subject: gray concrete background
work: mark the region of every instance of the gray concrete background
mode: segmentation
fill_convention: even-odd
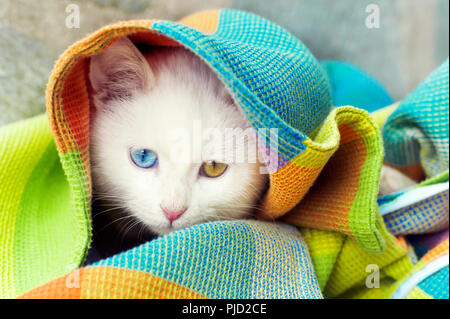
[[[449,53],[449,4],[448,0],[259,0],[73,0],[0,0],[0,125],[44,112],[44,87],[54,62],[67,46],[91,32],[107,24],[122,20],[141,18],[157,18],[175,20],[185,15],[202,9],[228,7],[246,10],[263,16],[281,25],[302,40],[319,60],[326,59],[344,60],[355,64],[376,77],[388,90],[394,99],[401,99],[426,77],[429,73],[447,58]],[[69,29],[65,26],[66,8],[71,3],[80,7],[80,29]],[[380,27],[372,29],[366,28],[365,21],[368,15],[365,8],[371,3],[378,5],[380,12]]]

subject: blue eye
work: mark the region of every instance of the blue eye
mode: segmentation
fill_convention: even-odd
[[[130,155],[133,162],[136,166],[147,169],[152,167],[155,166],[158,160],[156,153],[148,149],[136,149],[134,150],[130,150]]]

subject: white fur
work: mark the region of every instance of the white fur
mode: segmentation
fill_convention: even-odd
[[[381,171],[380,176],[379,195],[381,196],[390,194],[395,193],[417,184],[417,182],[413,180],[404,174],[397,170],[387,165],[383,165]]]
[[[94,187],[97,192],[120,201],[123,208],[135,216],[158,235],[195,224],[216,220],[245,218],[253,210],[266,184],[267,176],[259,173],[261,163],[245,163],[228,162],[229,167],[221,177],[209,178],[199,175],[201,161],[213,160],[222,161],[223,157],[219,149],[209,148],[209,153],[205,155],[206,146],[221,145],[217,137],[212,136],[209,141],[203,141],[198,149],[193,150],[193,122],[201,123],[202,129],[215,128],[223,131],[227,128],[247,128],[248,124],[215,74],[195,55],[182,48],[158,48],[143,56],[128,39],[124,38],[91,61],[90,80],[96,92],[93,96],[97,109],[91,122],[90,149]],[[153,169],[143,169],[135,166],[130,159],[128,150],[133,147],[151,149],[158,154],[158,164]],[[181,130],[188,132],[181,143],[193,152],[183,160],[172,155],[177,142],[174,135]],[[173,209],[187,208],[186,212],[171,225],[161,209],[160,205]],[[123,80],[113,73],[117,70],[127,75]],[[112,88],[119,93],[111,94],[105,91]],[[254,146],[256,140],[249,138],[248,143]],[[198,157],[199,162],[191,160]]]

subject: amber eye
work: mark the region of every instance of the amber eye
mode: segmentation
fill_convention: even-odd
[[[223,163],[212,161],[208,161],[203,163],[200,169],[200,174],[207,177],[214,178],[221,176],[226,170],[228,166],[228,165]]]

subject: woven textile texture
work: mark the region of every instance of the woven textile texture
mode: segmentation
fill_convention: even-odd
[[[449,98],[449,63],[448,59],[408,96],[404,99],[389,117],[383,127],[383,138],[386,151],[385,160],[389,163],[402,168],[407,171],[418,165],[424,170],[426,177],[433,177],[449,168],[449,128],[448,124],[449,116],[448,102]]]
[[[384,114],[386,118],[383,127],[383,139],[385,143],[385,160],[412,177],[423,176],[424,181],[414,186],[396,193],[378,198],[379,207],[388,231],[403,239],[414,266],[398,283],[392,298],[425,298],[448,299],[448,276],[449,254],[448,241],[449,213],[448,132],[449,101],[448,72],[448,60],[447,60],[409,95],[404,100],[390,108],[388,112]]]
[[[301,298],[316,299],[322,297],[307,248],[297,229],[290,226],[252,221],[254,222],[219,222],[199,225],[161,237],[148,243],[92,265],[70,275],[55,280],[22,296],[26,298],[38,297],[53,298],[57,297],[78,298],[266,298]],[[78,275],[76,288],[66,285]]]

